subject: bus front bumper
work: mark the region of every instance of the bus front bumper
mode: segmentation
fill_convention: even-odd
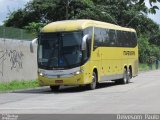
[[[75,75],[70,77],[62,78],[57,78],[59,77],[55,78],[51,78],[44,76],[40,76],[39,74],[38,78],[39,84],[41,86],[51,86],[62,85],[67,86],[72,85],[70,86],[75,85],[80,85],[89,84],[87,83],[89,82],[84,80],[84,75],[82,74],[78,74],[80,75]]]

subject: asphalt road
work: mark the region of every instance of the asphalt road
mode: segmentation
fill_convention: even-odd
[[[30,90],[26,90],[8,93],[0,93],[0,113],[24,114],[42,114],[40,113],[48,114],[55,113],[68,114],[72,113],[88,114],[92,113],[97,114],[107,114],[112,113],[116,114],[123,113],[149,113],[160,114],[160,70],[156,70],[158,71],[153,71],[141,73],[135,78],[133,78],[130,84],[124,85],[116,85],[113,83],[109,83],[101,84],[98,89],[94,90],[86,90],[83,88],[75,87],[71,87],[63,88],[58,92],[51,92],[48,87],[39,88]]]

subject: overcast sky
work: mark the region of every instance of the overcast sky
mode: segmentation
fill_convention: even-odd
[[[9,12],[12,12],[20,8],[24,8],[24,5],[29,1],[31,0],[0,0],[0,25],[2,25],[4,20],[6,20],[7,15],[8,17]]]
[[[4,20],[6,20],[7,17],[9,13],[14,11],[20,8],[24,8],[24,5],[29,1],[31,0],[0,0],[0,25],[2,25]],[[147,15],[157,23],[160,24],[160,10],[157,10],[157,11],[156,15],[152,15],[150,14],[151,15]],[[147,4],[145,5],[150,6],[148,2],[145,3]],[[159,9],[160,7],[160,3],[158,3]],[[145,0],[147,1],[149,0]]]
[[[159,8],[159,10],[156,10],[156,14],[155,15],[153,14],[149,14],[148,16],[157,23],[160,24],[160,7],[160,3],[156,3],[156,7],[157,5]],[[146,0],[146,6],[150,7],[150,5],[148,1],[150,0]],[[154,4],[153,5],[154,7]]]

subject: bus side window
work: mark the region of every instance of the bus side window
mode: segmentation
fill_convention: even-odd
[[[128,32],[128,39],[129,47],[132,47],[133,46],[132,37],[131,38],[132,33],[130,32]]]
[[[109,46],[116,46],[116,31],[114,30],[109,30]]]
[[[101,42],[104,43],[105,39],[106,33],[105,29],[102,28],[100,31],[101,31],[101,36],[100,34],[101,38]]]
[[[122,38],[123,40],[122,35],[122,34],[120,30],[117,30],[117,46],[122,47],[123,45]]]
[[[125,31],[121,31],[122,36],[120,37],[122,37],[122,41],[123,47],[126,47],[127,45],[126,36]]]
[[[99,28],[95,28],[94,31],[94,49],[95,49],[103,44],[103,40],[101,34],[101,29]]]
[[[130,46],[130,40],[129,35],[130,37],[130,32],[128,32],[124,31],[125,42],[125,46],[128,47]]]
[[[132,47],[135,47],[137,44],[137,40],[136,33],[132,32],[134,33],[131,33],[131,37]]]
[[[137,44],[137,42],[135,33],[131,32],[121,31],[117,31],[117,46],[120,47],[135,47]]]
[[[103,36],[102,34],[103,38],[103,46],[109,46],[109,30],[108,29],[104,29],[102,30]]]

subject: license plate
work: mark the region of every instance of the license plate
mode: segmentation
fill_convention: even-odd
[[[63,82],[63,80],[55,80],[55,83],[60,84],[64,83]]]

